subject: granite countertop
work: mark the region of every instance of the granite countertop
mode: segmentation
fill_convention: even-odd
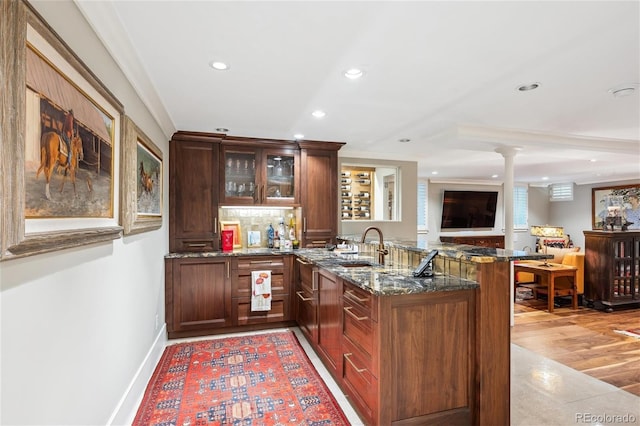
[[[342,255],[326,249],[316,248],[289,250],[277,250],[265,248],[258,248],[254,249],[237,249],[230,252],[206,252],[168,253],[164,258],[199,258],[262,255],[294,254],[303,260],[311,262],[333,274],[363,289],[380,296],[385,296],[431,292],[462,290],[474,289],[480,286],[475,281],[467,280],[456,277],[439,274],[429,278],[415,278],[412,274],[413,269],[402,265],[379,264],[372,257],[355,254]],[[372,266],[347,266],[364,262]]]
[[[324,249],[302,249],[294,251],[296,255],[302,259],[313,263],[331,273],[361,288],[379,296],[388,296],[434,292],[476,289],[480,286],[477,282],[441,274],[437,274],[429,278],[417,278],[412,275],[413,269],[402,265],[383,265],[376,262],[373,257],[354,254],[339,255]],[[347,266],[362,263],[368,263],[372,266]]]
[[[424,239],[413,240],[389,239],[384,238],[384,243],[385,247],[390,248],[394,247],[410,251],[421,253],[426,256],[432,250],[436,249],[441,256],[467,260],[478,263],[484,263],[500,261],[527,260],[540,260],[553,258],[553,255],[546,255],[542,253],[529,253],[525,251],[483,247],[462,244],[446,243],[435,241],[428,241]],[[358,243],[362,235],[343,235],[336,237],[340,240]],[[367,238],[366,243],[378,243],[376,238],[371,239]]]

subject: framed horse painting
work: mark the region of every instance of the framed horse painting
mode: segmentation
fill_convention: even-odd
[[[119,165],[121,117],[124,109],[120,103],[68,46],[25,1],[2,2],[0,17],[3,33],[0,41],[3,57],[9,58],[0,65],[7,85],[2,107],[3,111],[15,111],[14,117],[1,116],[0,128],[3,145],[2,168],[2,198],[12,205],[2,207],[2,243],[0,259],[23,256],[119,238],[122,229],[119,225]]]
[[[162,227],[163,173],[162,152],[129,117],[125,116],[124,120],[121,156],[121,179],[122,193],[121,222],[124,228],[124,235],[148,231]]]

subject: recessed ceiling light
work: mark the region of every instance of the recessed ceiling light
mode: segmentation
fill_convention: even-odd
[[[363,76],[364,72],[360,69],[356,68],[352,68],[344,72],[344,76],[350,79],[354,80],[359,78]]]
[[[437,175],[438,173],[438,171],[432,171],[431,174],[433,175]]]
[[[294,134],[294,139],[299,140],[304,139],[304,134],[298,133],[296,134]]]
[[[224,128],[220,127],[215,129],[218,132],[225,133],[229,131],[229,129],[228,128]]]
[[[312,112],[312,115],[317,118],[321,118],[325,117],[326,113],[324,111],[320,110],[316,110]]]
[[[407,143],[411,141],[411,139],[407,138],[402,138],[398,140],[399,142],[403,143]]]
[[[494,174],[490,177],[494,178],[498,178],[498,174]]]
[[[624,84],[610,89],[607,91],[617,98],[631,95],[635,93],[637,84]]]
[[[597,159],[593,158],[588,161],[592,162],[597,162]]]
[[[226,63],[219,61],[212,61],[210,64],[211,67],[217,70],[228,70],[229,68],[229,67]]]
[[[540,83],[538,82],[533,82],[535,83],[524,84],[517,87],[517,90],[522,92],[526,91],[530,91],[538,88],[539,86],[540,88]]]
[[[550,178],[546,176],[545,176],[540,179],[544,180],[548,180]]]

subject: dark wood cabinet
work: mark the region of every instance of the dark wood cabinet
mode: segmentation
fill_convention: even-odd
[[[318,297],[318,341],[317,346],[320,353],[320,357],[325,363],[334,376],[338,376],[342,368],[342,279],[327,271],[320,268],[317,275]]]
[[[302,232],[301,247],[323,247],[327,244],[335,242],[338,226],[338,159],[337,152],[344,144],[340,143],[309,141],[300,141],[301,153],[301,195],[302,217]]]
[[[221,150],[219,194],[221,204],[234,205],[278,205],[289,206],[299,204],[300,166],[300,155],[298,146],[294,142],[274,140],[263,140],[250,138],[228,137],[223,142]]]
[[[176,132],[170,142],[169,177],[169,248],[170,252],[191,252],[214,251],[219,249],[218,217],[218,177],[219,143],[223,135],[191,132]]]
[[[294,298],[295,314],[296,321],[302,332],[310,343],[315,347],[318,342],[318,319],[317,278],[317,267],[311,263],[296,257],[294,270],[295,272],[296,289]]]
[[[602,304],[607,312],[612,312],[615,307],[625,305],[640,305],[640,231],[584,231],[585,239],[585,296],[588,306],[593,307],[596,302]]]
[[[291,277],[290,256],[285,255],[281,256],[243,256],[233,259],[232,276],[232,309],[233,325],[263,324],[288,321],[292,319],[290,301]],[[271,271],[271,309],[267,311],[251,311],[252,286],[252,271]]]
[[[460,291],[427,293],[389,297],[375,296],[348,282],[343,283],[343,364],[340,378],[344,389],[366,424],[428,424],[473,424],[476,394],[475,339],[475,291]]]
[[[494,248],[504,248],[505,246],[504,236],[500,235],[480,235],[476,236],[440,236],[440,241],[442,242],[458,244],[466,244],[476,246]]]
[[[230,264],[229,258],[212,257],[214,258],[173,258],[165,259],[165,298],[166,320],[169,338],[183,337],[189,335],[204,334],[212,330],[232,326]]]
[[[378,360],[377,353],[379,330],[377,319],[378,297],[348,282],[344,282],[343,287],[343,359],[342,378],[344,386],[361,416],[367,420],[367,424],[374,424],[378,405]]]

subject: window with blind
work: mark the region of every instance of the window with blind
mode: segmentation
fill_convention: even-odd
[[[528,188],[525,186],[514,186],[513,200],[514,206],[514,229],[519,230],[524,230],[528,229]]]
[[[428,186],[427,182],[419,181],[417,185],[417,227],[418,233],[423,233],[427,231],[427,217],[428,203],[427,198]]]
[[[550,201],[573,201],[573,183],[562,183],[560,184],[552,184],[549,189]]]

